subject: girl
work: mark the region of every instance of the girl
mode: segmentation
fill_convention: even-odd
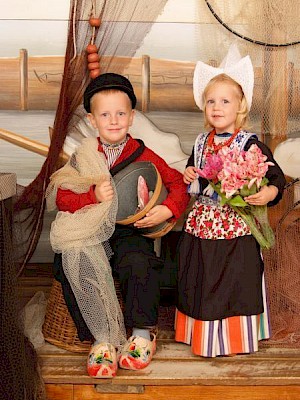
[[[254,352],[258,350],[258,340],[269,338],[270,334],[263,271],[264,267],[259,244],[251,234],[250,229],[241,217],[227,204],[221,206],[216,199],[216,193],[209,195],[205,188],[209,185],[207,180],[199,177],[199,194],[188,216],[179,246],[178,298],[175,327],[175,340],[191,345],[194,354],[206,357],[212,357]],[[203,168],[208,152],[216,153],[224,146],[241,150],[248,150],[252,144],[256,144],[274,165],[269,168],[266,176],[270,182],[257,193],[246,197],[245,201],[252,205],[275,205],[281,198],[285,183],[285,179],[282,171],[273,158],[271,151],[252,134],[242,130],[246,126],[252,98],[253,84],[253,68],[248,55],[237,64],[231,66],[228,59],[225,68],[213,68],[198,61],[194,78],[194,92],[196,103],[205,112],[205,123],[210,132],[198,135],[184,174],[184,182],[190,184],[198,179],[196,168]]]

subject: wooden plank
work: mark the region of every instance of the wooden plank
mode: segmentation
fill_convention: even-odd
[[[117,376],[112,382],[119,385],[171,385],[234,385],[238,386],[243,385],[300,385],[300,363],[299,350],[288,350],[284,352],[267,351],[251,355],[244,355],[233,357],[220,357],[213,359],[207,359],[191,355],[189,346],[181,345],[173,342],[169,344],[169,352],[173,346],[173,357],[166,358],[165,347],[159,342],[157,352],[149,367],[140,371],[130,371],[119,369]],[[46,383],[101,384],[101,380],[93,379],[86,374],[86,354],[64,353],[60,352],[59,354],[40,354],[43,376]],[[293,352],[297,354],[293,358]]]
[[[157,351],[154,357],[154,359],[163,361],[168,360],[175,362],[180,361],[188,361],[195,360],[193,361],[207,360],[192,354],[190,346],[180,343],[174,342],[174,339],[158,339],[157,347]],[[229,358],[233,362],[237,359],[247,362],[248,357],[255,360],[267,361],[270,360],[300,361],[300,349],[290,348],[280,348],[273,346],[267,347],[267,344],[260,348],[259,351],[250,355],[242,355]],[[39,349],[39,355],[47,357],[51,355],[54,357],[57,356],[65,355],[65,357],[74,357],[75,354],[63,349],[57,347],[50,344],[47,344]],[[84,361],[86,357],[83,355],[78,356]]]
[[[45,385],[46,390],[47,400],[72,400],[74,399],[74,395],[73,393],[74,389],[72,384],[66,385],[60,385],[53,384],[49,385]]]
[[[5,110],[20,110],[20,83],[19,62],[19,58],[0,58],[0,85],[1,89],[0,104],[0,109]]]
[[[28,80],[29,101],[28,105],[30,109],[55,110],[57,107],[59,98],[64,66],[64,57],[60,56],[45,56],[43,57],[29,57],[28,62]]]
[[[195,63],[193,62],[176,62],[169,60],[155,59],[151,59],[151,111],[161,110],[176,111],[199,111],[195,103],[193,95],[193,78]]]
[[[151,58],[151,82],[149,81],[151,105],[151,110],[188,112],[199,111],[194,101],[192,84],[195,62],[168,60]],[[28,110],[53,110],[57,108],[64,66],[64,56],[40,56],[38,57],[28,57]],[[19,95],[20,79],[20,71],[19,58],[0,58],[0,82],[1,86],[0,109],[20,109]],[[121,72],[127,76],[133,84],[138,101],[137,109],[141,110],[143,93],[142,84],[142,68],[143,58],[148,56],[140,57],[119,57],[117,62],[110,66],[111,72]],[[290,88],[292,101],[290,105],[292,115],[296,115],[300,108],[300,99],[296,92],[299,86],[300,76],[300,70],[293,67],[293,73],[289,82],[286,77],[286,71],[282,72],[281,77],[286,93]],[[264,94],[266,90],[264,83],[264,76],[262,67],[255,67],[255,80],[254,95],[257,106],[251,110],[251,116],[261,110],[264,104]],[[102,57],[101,62],[103,66],[108,65],[111,61],[111,57]],[[276,121],[276,129],[282,124],[281,120]],[[286,111],[286,105],[282,108]]]
[[[123,396],[119,394],[107,393],[98,393],[93,385],[60,385],[46,384],[47,400],[118,400],[122,397],[125,400],[151,400],[155,399],[160,400],[200,400],[269,400],[300,400],[300,386],[255,386],[255,388],[248,386],[208,386],[146,386],[144,393],[138,394],[126,394]]]
[[[128,400],[154,400],[152,399],[162,400],[219,400],[296,400],[300,399],[300,386],[293,387],[287,386],[277,387],[279,386],[257,386],[254,388],[250,386],[242,386],[238,387],[232,386],[219,386],[215,387],[199,386],[146,386],[144,394],[127,394],[123,396],[119,394],[109,394],[97,393],[92,385],[79,385],[74,387],[74,400],[118,400],[121,398]]]

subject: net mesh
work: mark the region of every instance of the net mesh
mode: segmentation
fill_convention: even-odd
[[[83,114],[82,99],[83,93],[90,80],[87,59],[86,47],[92,40],[97,45],[100,58],[100,73],[111,72],[121,73],[126,66],[126,56],[129,61],[141,44],[146,34],[162,10],[167,0],[153,0],[149,2],[145,0],[135,0],[129,1],[121,0],[117,2],[105,0],[71,0],[68,33],[63,77],[58,105],[56,113],[48,155],[38,175],[32,183],[25,188],[15,208],[20,214],[26,209],[27,217],[25,227],[26,242],[23,247],[24,253],[20,255],[19,261],[20,265],[20,272],[24,268],[34,251],[40,236],[45,208],[45,192],[51,175],[59,166],[59,156],[68,133],[80,120]],[[102,23],[94,35],[88,20],[91,15],[101,18]]]
[[[262,134],[261,138],[273,151],[279,143],[288,138],[299,138],[300,108],[298,92],[299,88],[300,28],[298,17],[300,10],[300,3],[294,0],[283,2],[279,0],[253,0],[249,2],[234,0],[226,2],[219,0],[205,0],[205,4],[199,7],[199,21],[204,8],[208,7],[210,14],[205,25],[200,24],[199,30],[203,39],[199,43],[202,52],[201,60],[218,67],[224,56],[224,47],[228,48],[232,42],[236,42],[241,54],[249,54],[254,65],[255,81],[250,119],[252,130]],[[299,180],[295,179],[287,185],[282,201],[276,206],[269,208],[269,215],[275,234],[275,246],[270,250],[264,252],[264,259],[272,332],[272,338],[267,343],[268,345],[296,347],[300,346],[300,305],[298,272],[300,256],[300,235]],[[287,155],[281,166],[288,162]]]
[[[264,259],[266,267],[266,281],[267,281],[272,331],[272,336],[268,344],[296,347],[300,347],[300,299],[299,290],[300,278],[298,273],[300,256],[300,183],[299,179],[295,179],[287,185],[282,202],[273,208],[270,212],[270,217],[275,233],[276,240],[275,245],[271,250],[264,252]]]
[[[204,4],[199,8],[199,14],[204,11],[204,7],[211,11],[205,26],[202,22],[199,26],[199,36],[203,38],[200,42],[201,60],[212,64],[219,65],[224,56],[224,47],[228,48],[235,40],[242,55],[250,54],[255,70],[255,84],[253,96],[253,101],[250,118],[257,131],[262,133],[266,142],[275,137],[281,139],[299,133],[299,98],[296,94],[299,86],[300,27],[298,21],[298,17],[300,10],[300,3],[294,0],[283,2],[279,0],[254,0],[247,2],[240,0],[233,0],[225,2],[220,0],[205,0]],[[198,18],[201,22],[201,14]]]
[[[299,136],[300,112],[300,98],[298,94],[300,82],[299,65],[300,61],[300,25],[298,19],[300,12],[300,3],[295,0],[254,0],[247,2],[240,0],[223,1],[219,0],[207,0],[197,3],[198,10],[195,40],[199,55],[198,59],[217,67],[223,59],[230,45],[235,41],[242,56],[249,54],[253,63],[255,72],[255,82],[252,107],[250,112],[251,130],[262,134],[262,139],[273,151],[277,144],[285,139]],[[130,1],[86,0],[71,0],[70,19],[63,78],[49,153],[39,175],[23,192],[16,208],[24,218],[23,246],[20,246],[21,269],[30,258],[39,239],[45,203],[45,191],[51,175],[59,166],[58,159],[67,134],[76,126],[83,116],[81,104],[83,92],[89,81],[85,48],[92,38],[92,32],[88,20],[91,13],[101,18],[102,22],[100,28],[96,31],[94,41],[99,50],[101,72],[113,72],[122,73],[126,66],[125,61],[134,55],[153,23],[164,7],[168,0],[134,0]],[[286,216],[276,228],[276,247],[265,255],[266,272],[268,276],[269,296],[274,340],[296,346],[300,345],[298,340],[300,324],[296,305],[300,303],[295,279],[287,279],[296,276],[299,262],[298,244],[299,238],[299,216],[292,220]],[[192,69],[182,63],[180,71],[174,71],[184,83],[181,87],[174,84],[173,70],[170,66],[169,79],[162,87],[167,91],[175,88],[176,93],[186,93],[186,85],[192,99]],[[275,221],[279,221],[287,211],[287,204],[293,204],[296,184],[292,184],[285,192],[283,201],[270,212]],[[291,207],[290,213],[298,215],[298,208]],[[168,109],[179,109],[168,101]],[[185,99],[183,95],[178,101],[179,105]],[[160,90],[159,96],[163,102]]]
[[[126,335],[123,316],[116,293],[110,265],[108,259],[111,253],[108,241],[114,230],[118,205],[116,191],[113,200],[91,205],[78,210],[74,213],[64,212],[58,212],[55,221],[51,224],[50,240],[53,250],[57,253],[62,253],[62,261],[64,272],[71,286],[82,315],[94,338],[99,341],[111,343],[118,348],[126,341]],[[91,185],[96,185],[110,178],[104,155],[98,152],[98,142],[96,138],[86,138],[66,165],[53,174],[46,193],[48,210],[55,209],[56,192],[58,188],[69,189],[76,193],[84,193],[88,191]]]
[[[20,315],[20,299],[18,296],[19,291],[17,277],[17,265],[14,261],[15,244],[16,244],[12,226],[13,216],[13,197],[8,195],[16,190],[8,179],[0,179],[0,291],[0,359],[1,378],[0,381],[0,399],[28,400],[39,400],[46,399],[44,384],[40,372],[37,355],[32,345],[24,335],[23,327]],[[4,175],[4,177],[12,174],[0,174],[0,178]]]

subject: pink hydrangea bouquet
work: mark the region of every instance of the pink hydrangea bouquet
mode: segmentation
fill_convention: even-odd
[[[200,176],[208,180],[214,191],[218,193],[221,205],[228,204],[240,215],[250,228],[251,232],[258,242],[262,249],[268,249],[274,245],[274,234],[269,224],[267,212],[267,206],[255,206],[247,203],[244,198],[259,191],[261,187],[267,184],[268,180],[265,175],[270,165],[275,165],[271,162],[268,162],[266,157],[257,145],[253,144],[248,151],[240,151],[235,148],[231,150],[230,148],[225,146],[221,148],[217,154],[213,153],[209,153],[206,158],[206,162],[203,169],[198,169],[197,172]]]

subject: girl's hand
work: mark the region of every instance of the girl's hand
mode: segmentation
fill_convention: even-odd
[[[245,197],[244,200],[248,203],[252,205],[261,205],[259,206],[265,205],[271,201],[274,200],[278,193],[278,189],[276,186],[272,185],[269,186],[265,185],[260,190],[260,191],[252,195]]]
[[[95,185],[94,191],[96,198],[99,203],[101,202],[110,201],[113,199],[114,193],[113,188],[109,179],[104,181],[99,184]]]
[[[134,225],[137,228],[147,228],[155,226],[167,220],[173,216],[172,212],[171,211],[167,206],[163,205],[157,205],[152,208],[143,218],[135,222]]]
[[[186,168],[183,175],[183,180],[185,184],[188,184],[194,181],[198,176],[196,170],[198,169],[194,168],[196,167],[190,166]]]

